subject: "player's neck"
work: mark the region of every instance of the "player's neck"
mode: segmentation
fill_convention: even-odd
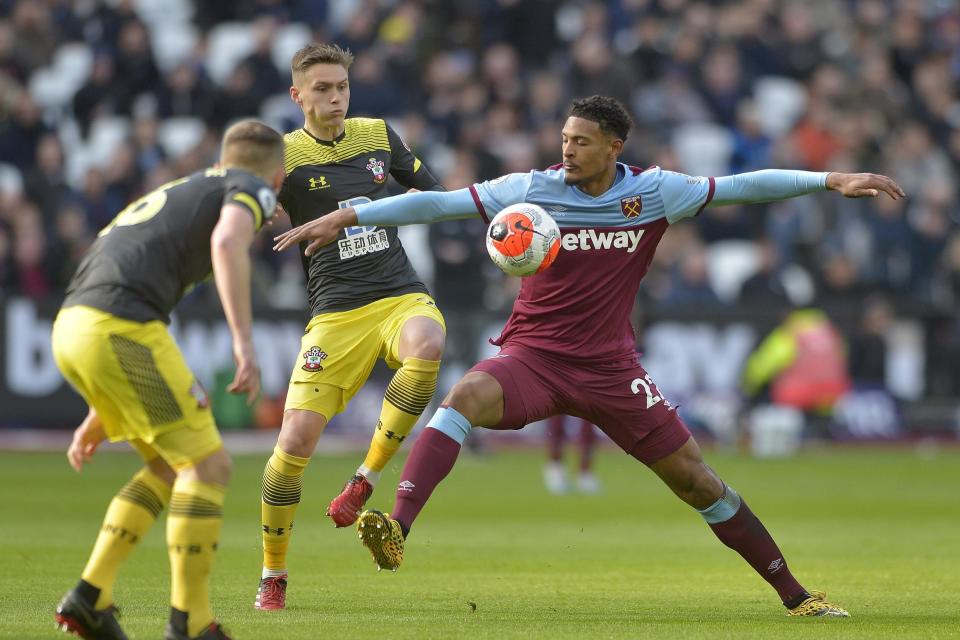
[[[613,164],[595,178],[587,181],[583,181],[575,186],[583,192],[592,197],[596,197],[601,195],[611,188],[615,182],[617,177],[617,165]]]
[[[305,120],[304,128],[310,135],[319,140],[327,142],[331,142],[337,139],[344,131],[346,123],[333,126],[327,126],[308,120]]]

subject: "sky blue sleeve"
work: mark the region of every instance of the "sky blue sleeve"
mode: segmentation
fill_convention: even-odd
[[[526,173],[512,173],[493,180],[473,185],[468,189],[474,199],[476,208],[485,222],[489,222],[499,211],[508,206],[525,202],[532,182],[534,172]]]
[[[829,172],[816,172],[769,169],[729,176],[716,178],[716,187],[711,206],[765,202],[773,202],[826,190],[826,178]]]
[[[448,192],[438,192],[434,191],[407,193],[354,206],[360,226],[398,226],[423,223],[429,223],[446,220],[471,218],[479,215],[474,199],[469,189],[461,189]]]
[[[681,219],[698,215],[714,196],[715,186],[713,178],[691,176],[675,172],[662,170],[659,177],[659,191],[664,207],[664,214],[671,225]]]

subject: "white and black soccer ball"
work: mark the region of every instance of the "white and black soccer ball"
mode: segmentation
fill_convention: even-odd
[[[521,203],[504,208],[491,220],[486,236],[486,246],[489,254],[494,263],[508,275],[527,276],[542,272],[554,262],[560,250],[560,230],[554,219],[548,215],[544,209],[535,204]]]

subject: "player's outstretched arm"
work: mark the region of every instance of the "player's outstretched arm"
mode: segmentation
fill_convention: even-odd
[[[826,173],[786,170],[762,170],[753,172],[715,178],[715,192],[706,206],[711,207],[733,204],[744,204],[779,201],[825,190],[834,190],[849,198],[876,197],[883,193],[895,200],[905,197],[905,193],[896,182],[886,176],[868,173],[851,174],[834,172]]]
[[[220,218],[211,235],[211,254],[214,276],[218,292],[233,339],[233,352],[237,368],[234,379],[226,389],[232,393],[246,393],[248,404],[254,403],[260,389],[260,374],[252,337],[252,319],[250,285],[251,263],[249,249],[255,234],[255,224],[250,212],[238,205],[228,204],[222,208]]]
[[[339,210],[329,213],[275,237],[274,250],[281,251],[301,242],[309,242],[305,250],[306,255],[311,255],[321,248],[335,241],[341,230],[351,226],[397,226],[435,222],[446,220],[480,217],[473,198],[468,188],[447,192],[427,192],[407,193]]]

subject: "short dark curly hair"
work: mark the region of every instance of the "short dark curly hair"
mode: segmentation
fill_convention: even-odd
[[[607,96],[594,95],[586,98],[574,100],[570,110],[570,116],[583,118],[598,123],[601,130],[622,140],[626,141],[633,123],[628,111],[623,104],[614,98]]]

